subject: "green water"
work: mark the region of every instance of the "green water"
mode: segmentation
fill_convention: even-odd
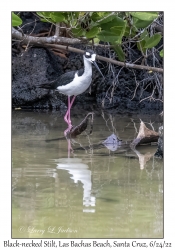
[[[107,147],[98,145],[113,133],[126,142],[136,137],[139,126],[140,118],[145,122],[154,122],[153,126],[156,132],[161,124],[160,117],[139,117],[112,115],[98,111],[94,113],[93,132],[90,136],[85,132],[72,141],[72,151],[68,158],[68,143],[63,134],[66,127],[63,117],[58,111],[52,112],[41,112],[13,111],[12,116],[12,238],[19,238],[163,238],[163,161],[153,157],[157,146],[140,146],[135,153],[128,147],[123,148],[119,147],[116,151],[111,151]],[[88,112],[72,112],[72,122],[76,125],[83,119]]]

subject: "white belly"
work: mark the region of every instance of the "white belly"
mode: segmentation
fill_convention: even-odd
[[[76,96],[80,94],[81,94],[87,90],[91,83],[92,79],[91,77],[85,76],[87,77],[83,76],[79,76],[81,77],[76,76],[73,81],[68,84],[64,86],[61,86],[57,87],[57,90],[61,93],[65,95],[70,96],[74,95]]]

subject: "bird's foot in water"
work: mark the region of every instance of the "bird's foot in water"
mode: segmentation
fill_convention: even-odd
[[[70,120],[68,123],[68,129],[70,129],[71,130],[73,126]]]
[[[68,128],[71,129],[73,126],[70,119],[69,121],[65,116],[64,118],[65,122],[68,124]]]
[[[68,127],[64,132],[64,136],[67,137],[69,135],[72,128],[73,127],[72,124],[69,124]]]

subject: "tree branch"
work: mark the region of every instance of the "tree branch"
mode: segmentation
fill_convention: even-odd
[[[56,37],[59,37],[60,31],[60,23],[56,23],[55,34]]]
[[[49,43],[47,44],[57,43],[74,44],[81,44],[86,42],[89,40],[83,39],[81,40],[76,38],[58,37],[57,36],[43,37],[35,37],[28,35],[24,34],[24,35],[20,32],[14,28],[12,26],[12,38],[19,40],[20,40],[24,43],[26,43],[30,42],[32,44],[42,44]]]
[[[161,68],[152,67],[148,66],[132,64],[128,63],[126,63],[109,58],[108,58],[101,56],[97,55],[97,57],[96,58],[102,61],[104,61],[110,63],[115,64],[122,67],[133,68],[143,70],[152,71],[156,72],[163,73],[163,69]],[[50,44],[45,45],[48,47],[57,48],[70,51],[73,52],[75,52],[83,54],[85,52],[82,50],[78,49],[62,45]]]
[[[84,39],[82,40],[75,38],[58,37],[58,38],[54,36],[48,37],[35,37],[28,35],[23,35],[23,34],[12,27],[12,38],[14,38],[21,41],[26,44],[30,42],[30,44],[37,45],[41,45],[44,47],[49,47],[53,48],[66,50],[74,52],[83,54],[85,52],[82,50],[78,49],[64,45],[58,44],[53,44],[56,43],[62,43],[70,45],[71,44],[81,44],[86,42],[89,40]],[[97,59],[110,63],[115,64],[122,67],[139,69],[140,70],[154,71],[155,72],[163,73],[163,69],[161,68],[151,67],[149,66],[139,65],[128,63],[122,62],[101,56],[97,55]]]

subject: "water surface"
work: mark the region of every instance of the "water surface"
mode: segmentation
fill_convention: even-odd
[[[126,143],[136,137],[139,127],[140,118],[145,122],[153,122],[154,128],[157,132],[162,120],[159,116],[150,117],[145,116],[113,115],[95,110],[92,135],[88,135],[89,128],[71,142],[72,151],[68,153],[68,143],[63,132],[67,128],[62,115],[59,111],[49,112],[36,112],[15,110],[12,114],[12,238],[19,238],[163,238],[163,161],[153,157],[157,147],[153,145],[137,147],[135,152],[128,147],[107,147],[101,143],[112,135],[116,135]],[[78,125],[88,112],[84,111],[72,111],[72,124]]]

